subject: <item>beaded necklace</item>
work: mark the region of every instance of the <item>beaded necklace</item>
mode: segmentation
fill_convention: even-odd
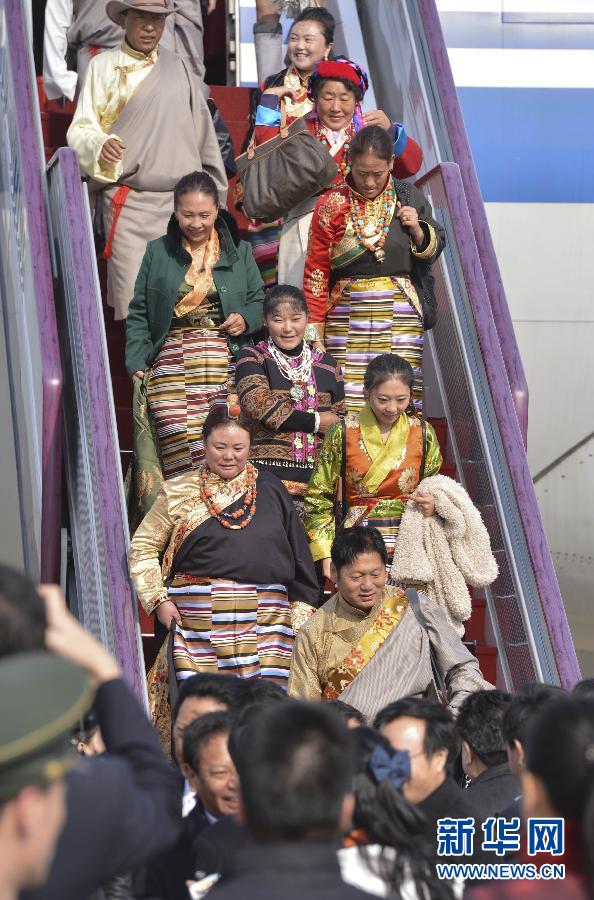
[[[349,194],[350,219],[357,239],[363,247],[373,253],[378,263],[384,262],[385,256],[384,246],[386,241],[394,211],[396,194],[392,177],[390,177],[384,190],[379,196],[372,200],[364,200],[350,187]]]
[[[270,337],[267,342],[267,349],[277,366],[281,375],[291,383],[289,394],[295,410],[311,413],[316,412],[318,405],[317,387],[313,373],[313,363],[319,361],[321,354],[316,348],[312,348],[308,342],[304,340],[302,352],[296,357],[286,357]],[[315,461],[315,435],[311,433],[294,432],[292,437],[293,453],[293,458],[295,462],[313,465]]]
[[[342,178],[345,179],[351,170],[349,161],[351,141],[355,133],[355,128],[354,121],[351,121],[345,130],[346,136],[344,143],[342,145],[342,158],[337,164],[342,175]],[[330,151],[330,144],[326,132],[319,119],[316,119],[315,130],[315,137]]]
[[[256,468],[249,462],[245,470],[245,482],[246,490],[244,496],[244,503],[242,507],[230,513],[224,511],[215,500],[215,492],[208,482],[211,473],[206,465],[202,465],[198,474],[200,498],[205,505],[210,515],[218,521],[222,527],[232,530],[240,530],[246,527],[252,519],[256,511],[256,498],[257,494],[256,481],[258,473]],[[233,520],[237,520],[243,517],[242,522],[233,525]]]

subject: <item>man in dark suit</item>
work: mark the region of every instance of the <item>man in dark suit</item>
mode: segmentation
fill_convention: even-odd
[[[467,697],[461,705],[456,724],[462,743],[462,766],[471,783],[466,792],[468,798],[474,805],[481,820],[496,816],[516,798],[520,792],[519,781],[512,773],[508,763],[506,744],[502,728],[504,714],[511,702],[511,695],[499,690],[478,691]]]
[[[319,705],[288,701],[261,709],[242,726],[233,750],[241,784],[242,814],[252,845],[234,855],[231,872],[209,892],[209,900],[301,900],[362,900],[370,895],[342,882],[336,851],[336,838],[349,830],[354,802],[351,791],[354,764],[352,736],[336,712]]]
[[[555,700],[566,695],[562,687],[534,682],[523,685],[512,698],[511,702],[505,710],[502,723],[502,729],[506,746],[509,768],[520,784],[521,775],[525,766],[525,749],[531,725],[543,708]],[[501,811],[501,815],[507,819],[522,816],[521,796],[519,792],[512,802]]]
[[[162,900],[184,900],[187,896],[186,881],[193,879],[196,871],[195,858],[195,845],[200,836],[212,827],[237,813],[239,809],[239,781],[235,767],[229,754],[228,741],[233,719],[231,713],[224,711],[205,713],[185,726],[183,734],[181,770],[191,790],[201,800],[184,819],[183,830],[176,844],[159,854],[147,865],[143,887],[140,896],[158,897]]]
[[[426,820],[426,833],[428,842],[437,849],[437,821],[443,818],[477,818],[477,811],[467,794],[456,783],[451,774],[459,749],[459,742],[453,717],[449,710],[439,704],[416,698],[404,698],[388,705],[377,714],[373,724],[390,742],[396,750],[407,751],[410,757],[411,775],[402,785],[403,796],[421,811]],[[460,862],[460,860],[441,857],[440,862]],[[475,841],[475,853],[471,861],[477,861],[478,857]]]
[[[0,654],[7,656],[33,648],[32,641],[63,657],[87,671],[97,689],[95,711],[107,751],[105,755],[82,760],[67,776],[67,806],[66,823],[58,842],[48,880],[42,888],[21,895],[21,900],[84,900],[114,876],[138,865],[176,838],[181,822],[179,794],[176,774],[162,752],[156,735],[142,708],[123,681],[117,661],[68,613],[59,587],[40,588],[45,604],[28,578],[4,566],[0,566]]]

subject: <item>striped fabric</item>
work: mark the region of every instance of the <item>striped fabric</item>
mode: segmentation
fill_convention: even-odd
[[[423,323],[418,313],[396,284],[388,278],[370,279],[342,279],[333,291],[340,291],[338,302],[327,314],[324,336],[326,350],[338,361],[344,372],[346,404],[349,411],[359,410],[364,406],[363,381],[366,367],[373,358],[382,353],[395,353],[406,359],[412,366],[415,372],[414,398],[417,409],[421,411],[422,401]]]
[[[277,261],[282,220],[277,220],[271,223],[249,220],[248,231],[248,238],[251,244],[254,258],[258,266],[263,281],[266,287],[273,287],[277,282]]]
[[[201,435],[202,427],[211,403],[225,401],[233,380],[234,362],[224,336],[215,331],[186,325],[171,329],[152,368],[147,387],[147,397],[156,430],[165,477],[169,478],[196,467],[202,462],[204,456]]]
[[[244,584],[228,581],[209,581],[178,574],[169,589],[169,595],[176,604],[182,618],[182,627],[177,627],[174,640],[173,656],[177,679],[182,680],[198,672],[235,674],[243,678],[267,677],[283,686],[287,684],[294,637],[291,625],[290,607],[286,587],[280,584]]]

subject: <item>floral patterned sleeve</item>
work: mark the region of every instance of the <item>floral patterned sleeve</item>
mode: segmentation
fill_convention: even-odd
[[[152,507],[134,534],[129,553],[129,570],[139,599],[145,611],[150,615],[160,603],[168,599],[168,592],[163,582],[160,558],[168,544],[174,525],[170,514],[168,493],[165,485],[162,486]]]
[[[330,557],[330,551],[335,535],[334,505],[342,464],[342,430],[339,422],[327,432],[313,471],[304,500],[304,525],[310,544],[310,550],[314,561]]]
[[[442,465],[443,460],[439,443],[432,425],[428,421],[426,424],[426,439],[427,443],[426,456],[423,477],[429,477],[438,473]]]

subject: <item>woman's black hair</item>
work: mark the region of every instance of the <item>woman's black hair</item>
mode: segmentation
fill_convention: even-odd
[[[204,422],[202,429],[202,438],[204,445],[213,431],[220,426],[236,426],[246,431],[250,436],[250,440],[253,436],[254,426],[254,421],[242,411],[237,417],[230,416],[227,404],[226,402],[212,406]]]
[[[389,132],[383,127],[376,125],[369,125],[359,130],[354,137],[351,143],[350,152],[350,157],[351,163],[361,156],[369,153],[389,163],[394,155],[393,141]]]
[[[336,23],[334,18],[330,12],[324,8],[316,7],[307,7],[299,13],[292,23],[289,33],[289,37],[294,25],[306,21],[316,22],[319,26],[327,45],[334,43],[334,35]]]
[[[531,724],[526,745],[525,763],[527,770],[538,778],[544,787],[550,803],[556,815],[572,821],[579,827],[584,855],[587,862],[591,887],[594,891],[594,701],[574,696],[569,696],[546,705]]]
[[[393,378],[397,378],[404,382],[412,393],[415,377],[413,368],[405,359],[395,354],[385,353],[377,356],[369,363],[366,369],[364,377],[364,390],[368,394],[381,384]]]
[[[174,208],[177,209],[182,197],[189,193],[200,193],[211,197],[217,209],[219,208],[219,195],[217,187],[214,181],[210,175],[203,171],[194,171],[182,177],[176,184],[174,188]]]
[[[365,847],[358,848],[369,869],[387,884],[389,896],[400,897],[403,883],[410,878],[414,880],[417,897],[430,897],[434,900],[450,900],[453,896],[450,886],[436,877],[432,849],[426,838],[424,817],[417,808],[406,801],[400,790],[387,779],[378,782],[371,769],[371,757],[376,747],[382,748],[390,757],[395,753],[388,740],[376,730],[366,726],[362,726],[352,731],[356,749],[356,764],[353,788],[355,807],[353,818],[353,827],[364,831],[370,844],[396,849],[395,855],[383,852],[379,858],[370,856]]]
[[[272,315],[282,303],[288,303],[293,308],[298,311],[308,313],[308,307],[303,292],[298,288],[289,284],[278,284],[267,291],[264,302],[263,309],[263,318]]]

